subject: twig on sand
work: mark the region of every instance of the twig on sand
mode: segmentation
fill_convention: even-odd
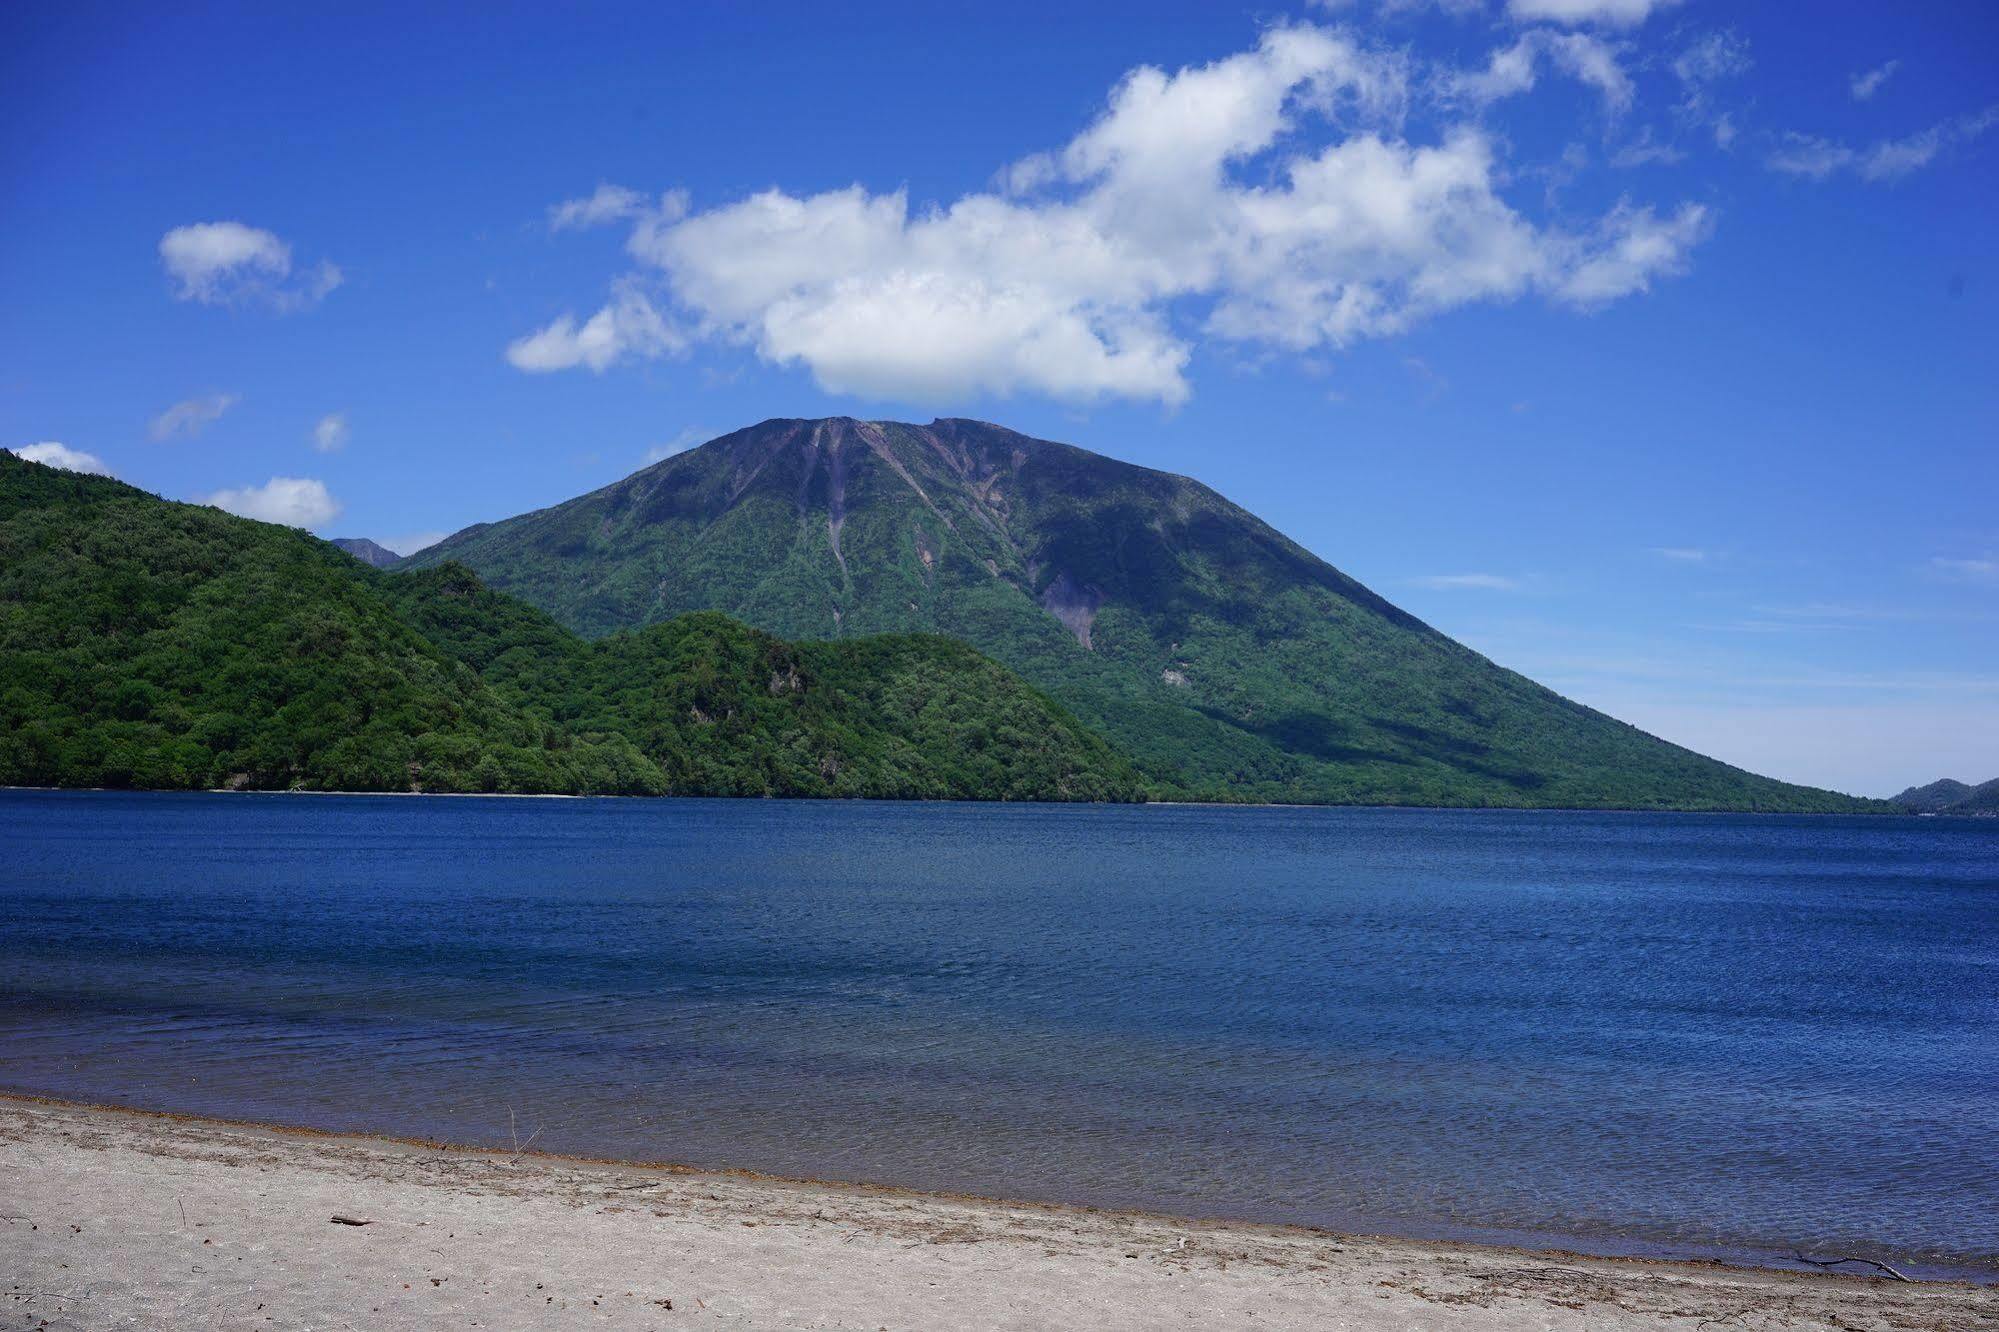
[[[524,1144],[518,1139],[514,1108],[509,1105],[509,1120],[510,1140],[513,1150],[513,1159],[516,1160],[528,1150],[541,1133],[543,1127],[537,1126]]]
[[[330,1223],[355,1227],[367,1226],[375,1223],[370,1219],[358,1218],[335,1214],[330,1217]]]
[[[1822,1268],[1830,1268],[1849,1263],[1855,1263],[1873,1267],[1898,1282],[1911,1282],[1909,1278],[1887,1263],[1868,1258],[1856,1256],[1846,1256],[1825,1260],[1808,1257],[1799,1252],[1794,1252],[1793,1259],[1798,1262]]]

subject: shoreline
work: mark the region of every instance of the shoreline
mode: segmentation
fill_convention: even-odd
[[[1164,1323],[1389,1328],[1693,1328],[1757,1311],[1759,1328],[1838,1325],[1999,1329],[1999,1288],[1960,1281],[1894,1281],[1864,1268],[1852,1273],[1737,1267],[1716,1261],[1587,1256],[1563,1251],[1340,1234],[1322,1230],[776,1177],[755,1172],[607,1161],[264,1125],[0,1094],[0,1226],[17,1258],[7,1295],[18,1313],[162,1327],[229,1324],[261,1308],[278,1325],[356,1325],[417,1327],[460,1318],[505,1326],[571,1326],[578,1313],[632,1328],[714,1320],[755,1327],[1154,1327]]]
[[[1403,1231],[1354,1228],[1217,1213],[1183,1212],[1157,1207],[1005,1195],[814,1175],[790,1174],[747,1167],[549,1151],[524,1143],[518,1149],[377,1131],[321,1128],[309,1125],[69,1098],[0,1087],[0,1116],[11,1107],[33,1107],[325,1142],[367,1145],[476,1159],[495,1158],[581,1168],[637,1171],[691,1179],[731,1180],[774,1187],[824,1190],[891,1199],[1146,1221],[1190,1227],[1237,1228],[1350,1242],[1357,1239],[1451,1250],[1644,1265],[1687,1266],[1748,1273],[1815,1275],[1821,1269],[1789,1259],[1780,1250],[1737,1247],[1702,1253],[1669,1252],[1670,1247],[1654,1241],[1608,1237],[1592,1248],[1584,1237],[1492,1226]],[[1876,1263],[1877,1253],[1831,1269],[1832,1275],[1872,1277],[1891,1271],[1904,1282],[1987,1288],[1999,1297],[1999,1270],[1979,1272],[1931,1267],[1906,1259]]]
[[[1283,810],[1350,810],[1503,814],[1617,814],[1793,818],[1946,818],[1979,819],[1999,816],[1926,813],[1910,810],[1806,811],[1644,808],[1627,806],[1435,805],[1378,803],[1163,800],[1108,801],[916,799],[828,796],[724,796],[693,794],[633,795],[590,793],[428,791],[381,791],[305,788],[206,788],[190,789],[75,787],[0,784],[0,791],[150,795],[307,796],[551,800],[600,800],[637,801],[712,800],[796,803],[909,805],[913,804],[1128,808],[1169,808]],[[1859,800],[1877,800],[1872,797],[1848,797]]]

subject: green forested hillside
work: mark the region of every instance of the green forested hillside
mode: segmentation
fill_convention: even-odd
[[[469,528],[407,562],[419,566],[455,559],[583,634],[602,634],[711,608],[795,640],[923,630],[957,637],[1024,676],[1128,752],[1160,793],[1195,799],[1847,812],[1886,806],[1759,777],[1676,746],[1559,696],[1436,632],[1199,483],[978,422],[942,419],[927,426],[840,419],[768,421],[676,456],[592,494],[505,521]]]
[[[1132,769],[1111,747],[1019,679],[960,644],[916,635],[797,647],[716,614],[695,615],[586,643],[535,610],[487,590],[460,567],[413,574],[379,573],[307,534],[156,498],[114,481],[53,470],[0,453],[0,783],[163,788],[211,787],[1127,800],[1141,793]]]
[[[1999,815],[1999,778],[1975,786],[1952,779],[1942,779],[1921,787],[1911,787],[1892,798],[1893,805],[1910,812],[1973,816]]]

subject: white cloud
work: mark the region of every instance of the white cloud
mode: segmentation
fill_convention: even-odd
[[[1546,21],[1569,25],[1592,23],[1623,27],[1635,26],[1645,21],[1651,14],[1671,7],[1679,0],[1508,0],[1507,10],[1510,17],[1523,22]]]
[[[1544,61],[1600,93],[1606,109],[1614,114],[1628,109],[1634,97],[1634,86],[1619,62],[1617,48],[1586,34],[1537,29],[1522,33],[1511,45],[1493,51],[1483,71],[1456,74],[1445,81],[1450,91],[1474,103],[1484,104],[1532,90],[1536,86],[1539,64]]]
[[[406,557],[435,544],[444,539],[449,533],[438,531],[423,531],[400,536],[380,539],[377,543],[398,555]]]
[[[242,517],[301,528],[315,528],[330,522],[342,511],[342,506],[318,479],[274,477],[264,485],[218,491],[205,497],[201,502]]]
[[[1862,101],[1869,100],[1898,70],[1901,61],[1892,59],[1879,67],[1852,75],[1849,81],[1852,98]]]
[[[1399,131],[1413,82],[1403,52],[1367,50],[1343,32],[1300,24],[1269,29],[1255,49],[1173,73],[1144,66],[1120,81],[1103,112],[1068,144],[1006,167],[999,188],[928,208],[858,186],[801,197],[776,188],[685,217],[654,210],[637,219],[627,248],[658,286],[622,279],[612,303],[582,325],[569,315],[511,345],[507,356],[520,369],[606,368],[622,359],[675,353],[692,337],[746,346],[772,363],[804,367],[829,391],[927,403],[1027,391],[1080,402],[1110,396],[1177,404],[1191,392],[1186,377],[1196,335],[1304,353],[1390,335],[1458,306],[1535,295],[1586,308],[1684,265],[1670,243],[1697,241],[1705,214],[1683,208],[1662,224],[1647,210],[1625,205],[1581,233],[1528,220],[1500,195],[1508,174],[1496,158],[1496,140],[1473,126],[1448,129],[1436,143],[1409,143]],[[652,290],[685,312],[685,325],[654,308]],[[1582,52],[1557,33],[1535,50]]]
[[[670,440],[650,447],[644,455],[644,463],[650,465],[682,453],[714,437],[705,427],[686,427]]]
[[[1465,573],[1414,577],[1406,580],[1411,585],[1432,590],[1466,590],[1511,591],[1518,590],[1521,585],[1517,579],[1489,573]]]
[[[539,330],[510,343],[505,353],[509,362],[522,371],[540,373],[585,366],[598,373],[627,358],[652,358],[682,350],[686,337],[663,317],[646,294],[633,282],[618,283],[611,301],[580,325],[572,314],[565,314]]]
[[[295,273],[290,247],[271,232],[233,221],[189,224],[169,231],[159,241],[160,259],[173,282],[175,298],[216,305],[263,304],[281,312],[309,308],[342,283],[343,275],[335,265],[325,262]]]
[[[1900,138],[1879,141],[1861,149],[1837,141],[1798,133],[1786,134],[1781,146],[1770,154],[1765,162],[1773,171],[1821,181],[1848,171],[1869,182],[1895,180],[1930,164],[1949,148],[1971,142],[1999,123],[1999,105],[1973,115],[1964,116]]]
[[[1647,291],[1653,278],[1683,272],[1689,251],[1711,231],[1711,218],[1704,205],[1684,204],[1671,216],[1660,218],[1649,208],[1636,208],[1622,202],[1603,220],[1596,240],[1583,246],[1574,262],[1568,266],[1555,289],[1562,299],[1582,308],[1594,308],[1637,292]]]
[[[114,475],[106,464],[95,455],[55,442],[42,442],[11,449],[12,453],[25,460],[68,471],[108,477]]]
[[[237,394],[216,393],[177,403],[156,416],[149,424],[148,434],[153,441],[163,441],[179,435],[196,436],[208,425],[215,421],[240,400]]]
[[[316,451],[323,453],[337,452],[344,448],[350,436],[350,428],[346,412],[335,412],[322,417],[315,425],[313,431],[313,444]]]
[[[1712,558],[1712,552],[1704,548],[1690,547],[1653,547],[1651,553],[1664,560],[1680,563],[1704,563]]]
[[[603,183],[590,196],[565,201],[550,208],[548,226],[553,232],[594,227],[616,222],[629,221],[652,214],[670,222],[685,214],[687,207],[687,195],[682,191],[668,191],[655,205],[646,195],[626,187]]]

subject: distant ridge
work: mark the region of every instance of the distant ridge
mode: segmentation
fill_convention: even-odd
[[[711,608],[792,639],[921,630],[956,637],[1021,673],[1134,756],[1160,793],[1178,798],[1331,803],[1837,812],[1886,811],[1890,806],[1759,777],[1670,744],[1552,692],[1452,641],[1200,483],[974,420],[939,419],[927,425],[843,418],[770,420],[711,441],[584,496],[511,519],[469,528],[410,558],[415,567],[458,561],[581,633],[597,635]],[[1328,495],[1332,515],[1364,497]]]
[[[1911,812],[1959,815],[1999,816],[1999,778],[1975,786],[1951,779],[1942,779],[1924,786],[1909,788],[1893,798],[1892,803]]]
[[[372,567],[385,568],[399,561],[402,557],[370,539],[364,538],[331,538],[330,543]]]

